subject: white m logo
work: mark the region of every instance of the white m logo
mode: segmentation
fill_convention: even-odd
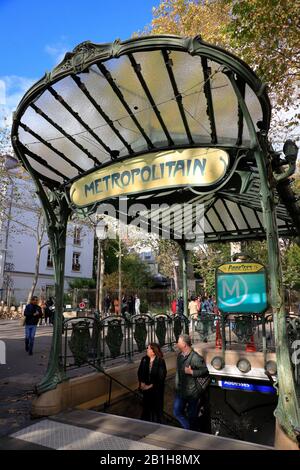
[[[240,284],[238,280],[236,280],[233,284],[232,288],[230,288],[225,280],[223,280],[223,297],[224,299],[227,297],[226,292],[227,291],[229,295],[229,296],[233,296],[234,292],[235,290],[236,292],[235,298],[240,296]]]
[[[221,282],[222,282],[222,298],[219,298],[220,302],[225,305],[231,307],[237,306],[242,304],[246,300],[248,293],[248,287],[244,279],[240,276],[235,276],[237,277],[234,281],[231,288],[227,280],[223,278]]]

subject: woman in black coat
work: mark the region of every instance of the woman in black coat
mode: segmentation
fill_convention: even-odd
[[[143,394],[143,409],[141,419],[148,421],[160,423],[162,422],[164,395],[164,387],[167,371],[165,362],[163,358],[163,354],[158,344],[154,343],[150,343],[147,348],[147,354],[142,359],[138,371],[139,387]]]

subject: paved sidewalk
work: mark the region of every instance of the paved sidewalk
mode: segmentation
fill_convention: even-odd
[[[6,345],[6,365],[0,364],[0,437],[8,435],[29,424],[32,422],[30,415],[31,401],[34,397],[34,389],[36,384],[38,384],[44,375],[47,367],[52,337],[53,326],[38,326],[35,341],[33,356],[29,356],[25,351],[24,340],[24,327],[20,325],[20,320],[0,320],[0,340],[4,341]],[[68,372],[68,377],[76,376],[95,371],[94,368],[88,366],[77,369]],[[115,365],[125,362],[122,360],[116,359],[107,362],[107,368],[110,365]]]
[[[190,451],[195,450],[199,451],[204,450],[275,450],[272,448],[256,444],[206,434],[143,421],[139,420],[86,410],[73,410],[61,413],[48,419],[44,419],[13,434],[11,438],[16,446],[21,446],[20,441],[30,446],[41,446],[47,448],[61,450],[156,450],[181,450]]]
[[[18,320],[0,320],[0,339],[6,343],[6,364],[0,364],[0,437],[11,433],[22,427],[31,423],[30,412],[31,401],[34,395],[33,391],[35,386],[41,379],[46,370],[51,343],[52,333],[52,326],[38,326],[37,331],[33,356],[29,356],[25,351],[24,344],[24,329]]]

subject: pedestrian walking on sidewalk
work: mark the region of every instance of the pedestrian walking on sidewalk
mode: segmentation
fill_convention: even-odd
[[[42,319],[42,312],[41,308],[38,304],[38,297],[33,296],[29,304],[25,308],[24,312],[25,322],[25,349],[31,356],[33,353],[33,348],[35,335],[38,322],[41,317]]]

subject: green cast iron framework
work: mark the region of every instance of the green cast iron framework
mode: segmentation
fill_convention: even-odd
[[[267,139],[271,109],[265,87],[247,64],[221,48],[204,43],[200,37],[188,38],[167,35],[145,37],[105,44],[82,43],[64,57],[61,63],[48,73],[25,94],[14,115],[12,130],[12,143],[17,156],[32,177],[44,210],[53,257],[55,273],[56,314],[50,358],[46,375],[37,388],[39,394],[52,389],[65,379],[61,362],[65,249],[67,222],[74,211],[84,216],[95,211],[97,204],[79,210],[70,202],[71,183],[99,168],[108,168],[113,162],[122,161],[124,166],[133,156],[144,155],[160,150],[177,150],[199,148],[225,149],[229,157],[228,169],[221,180],[207,188],[185,187],[145,192],[142,203],[149,208],[155,195],[155,202],[204,204],[204,242],[249,240],[266,238],[268,246],[271,299],[275,325],[278,369],[279,399],[276,415],[280,424],[291,438],[296,440],[300,421],[299,403],[288,349],[278,237],[300,235],[300,209],[289,185],[288,178],[295,170],[295,158],[282,160],[279,153],[274,152]],[[184,235],[178,236],[176,212],[168,227],[170,235],[180,243],[183,253],[184,306],[187,312],[187,283],[186,272],[187,256]],[[221,129],[219,105],[229,90],[236,119],[230,128]],[[135,219],[118,206],[118,198],[111,198],[108,202],[115,206],[117,217],[130,222]],[[203,100],[204,108],[200,117],[191,111],[196,97]],[[166,211],[158,221],[158,232],[162,236],[165,230]],[[255,118],[249,97],[252,93],[256,105],[260,110],[260,116]],[[150,226],[150,221],[144,212],[139,216],[146,227]],[[190,220],[194,228],[200,222],[193,211]],[[130,204],[138,203],[138,194],[127,198]],[[158,91],[167,90],[164,96],[159,95]],[[227,121],[227,107],[224,116]]]

